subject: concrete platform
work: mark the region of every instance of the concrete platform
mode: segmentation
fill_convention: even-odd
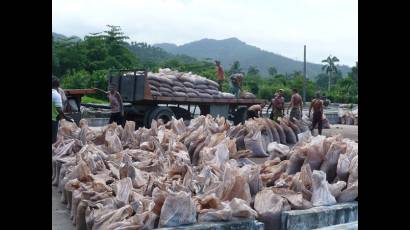
[[[346,203],[343,203],[330,206],[325,206],[315,207],[310,209],[304,210],[295,210],[287,211],[282,213],[281,222],[282,222],[281,227],[282,230],[306,230],[347,223],[357,221],[358,217],[358,206],[357,202],[350,202]]]
[[[198,224],[182,226],[165,228],[158,228],[158,230],[264,230],[264,225],[263,223],[256,220],[237,220],[239,221],[220,222],[216,222],[198,223]]]
[[[357,230],[358,228],[358,221],[354,221],[349,223],[336,225],[320,228],[314,229],[317,230]]]

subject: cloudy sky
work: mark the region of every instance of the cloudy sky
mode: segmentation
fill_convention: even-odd
[[[106,29],[106,24],[119,25],[132,41],[145,42],[150,44],[167,42],[179,45],[205,38],[222,39],[235,37],[251,45],[294,59],[303,60],[303,45],[307,44],[307,58],[309,62],[319,63],[330,54],[338,57],[341,64],[353,66],[358,58],[358,5],[357,0],[212,0],[52,0],[52,31],[66,35],[75,35],[81,37],[92,32],[100,32]]]

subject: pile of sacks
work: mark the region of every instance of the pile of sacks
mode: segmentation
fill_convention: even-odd
[[[358,109],[357,109],[350,111],[346,111],[342,113],[341,120],[341,124],[350,125],[358,125]]]
[[[237,148],[241,151],[247,150],[250,154],[249,156],[258,157],[265,157],[269,156],[269,144],[275,142],[281,144],[294,144],[299,140],[297,135],[308,130],[308,126],[301,121],[297,120],[293,123],[286,117],[283,118],[279,118],[279,123],[267,118],[256,118],[247,120],[243,125],[241,124],[231,128],[227,133],[228,136],[235,139]]]
[[[229,93],[219,92],[218,87],[219,87],[218,83],[198,75],[192,74],[191,72],[187,73],[175,71],[167,68],[165,69],[159,69],[159,72],[157,73],[150,72],[147,74],[148,84],[151,90],[151,94],[154,96],[179,97],[202,98],[234,98],[234,95]]]
[[[233,126],[222,117],[213,118],[209,115],[192,119],[187,127],[182,120],[173,119],[164,125],[160,120],[152,122],[150,129],[142,128],[135,130],[135,122],[127,121],[124,128],[113,123],[96,132],[90,129],[85,120],[81,120],[78,128],[74,123],[62,120],[58,133],[58,140],[53,146],[53,182],[62,194],[61,200],[70,210],[72,220],[77,229],[151,229],[159,227],[168,227],[212,221],[227,221],[241,219],[258,219],[266,223],[266,229],[279,228],[281,211],[293,209],[306,209],[313,206],[330,205],[339,202],[351,201],[357,198],[358,165],[357,156],[357,143],[339,136],[326,138],[322,136],[312,137],[309,131],[298,134],[298,141],[292,149],[275,141],[268,144],[269,159],[263,165],[257,165],[245,157],[252,151],[254,134],[250,135],[250,141],[244,137],[245,149],[237,148],[237,138],[230,136],[237,130],[237,126]],[[250,126],[250,132],[270,132],[261,128],[262,119],[248,120],[244,127]],[[268,126],[270,131],[278,129],[282,124],[271,123],[274,129]]]

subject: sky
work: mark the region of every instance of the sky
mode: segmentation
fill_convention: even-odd
[[[68,36],[74,35],[81,37],[90,33],[100,32],[106,30],[106,25],[116,25],[121,27],[124,33],[130,37],[130,41],[145,42],[152,44],[165,42],[180,45],[205,38],[218,39],[224,39],[234,37],[250,45],[294,59],[303,61],[303,46],[306,45],[307,52],[306,57],[308,62],[319,63],[329,55],[337,56],[340,60],[339,64],[354,66],[358,58],[358,4],[356,0],[211,0],[52,0],[52,31]]]

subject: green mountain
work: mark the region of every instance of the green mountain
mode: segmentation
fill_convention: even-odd
[[[74,36],[67,37],[67,36],[53,32],[52,31],[52,35],[55,41],[68,41],[77,42],[83,40],[80,37]]]
[[[268,68],[273,66],[277,69],[278,73],[292,73],[295,71],[303,71],[303,62],[294,60],[271,52],[266,51],[254,46],[245,43],[236,38],[230,38],[228,39],[219,40],[211,39],[204,39],[192,42],[179,46],[169,43],[154,44],[154,46],[159,47],[173,54],[183,54],[200,59],[215,59],[220,60],[225,69],[228,70],[234,61],[239,61],[242,69],[247,72],[249,66],[256,66],[262,75],[268,75]],[[321,73],[322,73],[322,65],[308,62],[306,68],[308,78],[312,78]],[[344,65],[337,67],[345,75],[350,71],[350,67]]]

